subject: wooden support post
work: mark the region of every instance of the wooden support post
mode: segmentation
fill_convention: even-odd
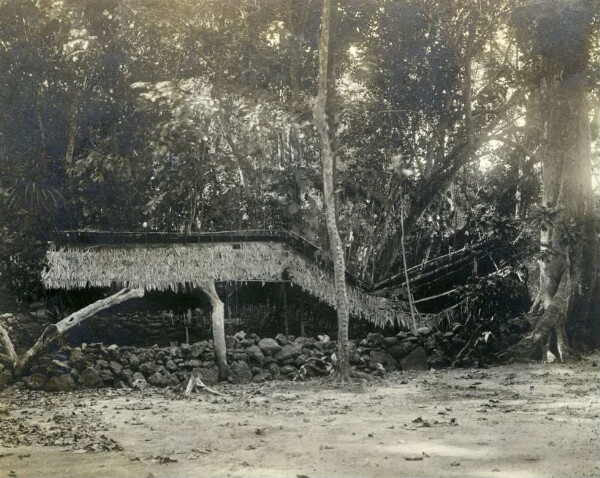
[[[219,297],[215,287],[215,283],[211,281],[199,284],[200,289],[206,294],[210,301],[212,309],[211,316],[212,320],[213,338],[219,371],[219,378],[224,381],[227,377],[227,373],[228,367],[226,355],[226,346],[224,324],[224,304]]]
[[[284,333],[287,337],[289,334],[289,321],[288,317],[287,298],[287,293],[286,282],[282,282],[280,287],[281,289],[281,294],[282,312],[284,327]]]

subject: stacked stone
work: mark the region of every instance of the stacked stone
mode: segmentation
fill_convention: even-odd
[[[143,388],[149,384],[156,387],[177,386],[188,381],[191,373],[198,373],[208,386],[217,383],[219,375],[213,341],[202,341],[197,343],[145,348],[100,344],[84,344],[80,347],[64,347],[39,359],[24,381],[31,388],[52,391],[66,391],[78,388],[125,387]],[[260,338],[257,334],[226,336],[228,371],[227,381],[235,384],[260,383],[271,380],[293,379],[298,376],[303,365],[330,359],[336,348],[336,343],[327,339],[278,335],[274,338]],[[421,327],[416,334],[403,331],[394,336],[385,336],[379,333],[369,333],[365,339],[350,344],[350,363],[362,370],[380,375],[397,370],[423,370],[445,366],[449,363],[443,348],[463,344],[453,342],[454,334],[437,332],[428,327]]]
[[[205,341],[190,345],[186,344],[162,348],[156,346],[149,348],[121,347],[114,345],[106,346],[100,343],[92,344],[84,344],[80,347],[72,348],[64,347],[59,351],[43,356],[24,380],[30,388],[57,391],[66,391],[78,388],[119,387],[130,386],[142,388],[149,384],[159,387],[174,386],[187,381],[192,372],[200,372],[206,383],[215,384],[218,380],[218,369],[215,363],[215,353],[212,341]]]
[[[279,334],[274,338],[260,338],[255,333],[240,339],[233,337],[227,337],[227,356],[229,365],[228,380],[233,383],[247,383],[251,382],[259,383],[269,380],[289,379],[297,376],[300,368],[312,357],[323,359],[331,356],[336,346],[335,342],[318,340],[314,338],[287,336]]]
[[[401,331],[395,336],[385,336],[379,333],[369,333],[365,339],[360,341],[357,348],[351,356],[351,364],[364,367],[368,371],[382,371],[381,366],[384,372],[392,372],[396,370],[427,370],[434,365],[429,358],[427,350],[432,341],[428,339],[432,333],[432,329],[428,327],[422,327],[414,334],[410,332]]]

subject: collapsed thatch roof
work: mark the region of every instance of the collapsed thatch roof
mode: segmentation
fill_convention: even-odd
[[[47,252],[48,269],[41,274],[45,287],[67,289],[91,287],[109,287],[114,285],[152,290],[177,290],[180,284],[196,285],[208,281],[252,281],[281,282],[285,271],[292,283],[331,306],[335,307],[335,295],[332,273],[321,265],[320,261],[313,261],[285,243],[275,242],[247,242],[242,243],[128,244],[85,246],[80,244],[73,244],[60,248],[53,248]],[[351,313],[379,325],[398,323],[404,325],[406,313],[398,302],[371,295],[355,286],[348,283],[348,291]]]

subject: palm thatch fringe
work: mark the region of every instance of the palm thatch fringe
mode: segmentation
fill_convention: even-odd
[[[320,300],[334,307],[336,302],[332,273],[321,266],[316,260],[312,262],[285,243],[258,243],[172,244],[144,244],[84,246],[71,245],[61,248],[51,248],[47,253],[48,268],[42,273],[42,280],[47,288],[66,289],[115,286],[159,291],[170,290],[177,291],[181,284],[194,286],[207,281],[251,281],[280,282],[285,271],[292,282]],[[357,287],[349,285],[349,297],[352,314],[370,321],[379,326],[398,324],[404,326],[409,315],[402,303],[371,295]]]

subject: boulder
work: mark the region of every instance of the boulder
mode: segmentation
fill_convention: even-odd
[[[283,334],[277,334],[275,338],[275,339],[279,345],[284,346],[289,344],[289,338]]]
[[[192,358],[199,358],[203,354],[206,349],[206,342],[197,342],[199,343],[194,343],[191,347],[190,353]]]
[[[252,340],[255,343],[253,344],[258,344],[259,340],[260,342],[260,337],[255,333],[251,333],[250,335],[249,333],[248,339]]]
[[[432,354],[430,354],[427,360],[429,367],[438,369],[446,366],[450,364],[439,350],[435,350]]]
[[[202,361],[196,359],[192,359],[188,361],[186,361],[185,366],[189,368],[194,368],[201,367],[202,365]]]
[[[129,360],[129,364],[132,369],[136,369],[138,368],[140,364],[140,360],[137,354],[132,353],[130,356]]]
[[[299,368],[306,362],[307,358],[307,356],[303,354],[299,354],[294,360],[294,365]]]
[[[103,359],[101,359],[96,361],[96,368],[99,369],[108,369],[109,367],[109,362]]]
[[[129,368],[125,368],[122,373],[122,375],[125,379],[127,383],[131,384],[133,381],[134,372]]]
[[[115,361],[110,361],[109,363],[109,367],[112,372],[117,376],[120,376],[123,371],[123,367],[119,362]]]
[[[419,346],[412,351],[410,353],[400,360],[400,365],[402,370],[428,370],[429,368],[426,352],[424,348]]]
[[[278,362],[282,362],[286,360],[294,358],[299,355],[300,355],[301,351],[301,347],[298,345],[284,345],[279,352],[275,354],[275,358]]]
[[[187,344],[181,344],[180,348],[179,346],[180,352],[182,357],[186,358],[190,356],[191,356],[191,345]]]
[[[60,392],[73,391],[75,388],[75,383],[72,376],[69,374],[63,374],[58,376],[52,377],[46,382],[44,386],[44,390],[51,392]]]
[[[229,349],[234,349],[237,342],[236,338],[233,336],[229,336],[229,335],[225,337],[226,348]]]
[[[399,340],[399,338],[397,337],[384,337],[383,341],[385,346],[388,347],[394,346],[394,345],[398,344]]]
[[[162,374],[158,372],[154,373],[148,377],[147,381],[152,385],[159,387],[164,387],[168,385],[169,381],[167,377],[166,377]]]
[[[5,370],[1,370],[0,373],[0,391],[2,391],[6,386],[12,382],[12,376],[9,371]]]
[[[259,346],[255,345],[251,345],[251,346],[245,349],[245,351],[251,363],[260,365],[261,367],[264,362],[264,355]]]
[[[301,336],[296,338],[293,342],[294,344],[298,344],[302,346],[303,347],[313,347],[316,341],[314,338],[310,337],[303,337]]]
[[[81,348],[74,348],[71,352],[69,356],[69,360],[74,368],[81,370],[85,369],[87,365],[87,361],[86,357]]]
[[[103,381],[98,371],[91,367],[89,367],[83,371],[80,377],[80,383],[82,387],[87,388],[98,388],[103,386]]]
[[[193,370],[195,372],[199,372],[201,376],[202,381],[207,385],[214,385],[218,383],[219,379],[219,367],[215,365],[211,367],[205,367]]]
[[[165,365],[167,369],[168,370],[172,372],[177,370],[178,368],[177,364],[172,360],[167,360],[166,365]]]
[[[113,372],[109,369],[100,369],[99,371],[99,375],[102,381],[108,383],[112,382],[115,378],[115,376]]]
[[[157,372],[157,364],[152,361],[148,361],[143,363],[139,366],[139,370],[144,376],[148,376],[152,375]]]
[[[262,372],[253,376],[252,381],[252,382],[257,383],[262,383],[266,381],[271,379],[271,377],[270,373],[266,372]]]
[[[352,351],[354,352],[350,352],[350,358],[349,356],[350,364],[353,365],[363,365],[364,363],[363,359],[361,357],[360,353],[357,351]]]
[[[369,333],[368,335],[367,333],[366,341],[368,345],[383,345],[384,343],[384,338],[382,334],[380,333]]]
[[[147,387],[148,383],[141,373],[137,372],[134,375],[133,382],[132,380],[131,386],[135,389],[139,390],[143,390]]]
[[[264,357],[263,366],[269,365],[268,364],[276,362],[275,358],[271,356],[266,356]]]
[[[271,362],[273,363],[270,363],[265,367],[272,377],[272,378],[276,379],[280,377],[281,374],[279,365],[275,362]]]
[[[249,358],[247,353],[238,351],[237,351],[232,354],[232,360],[235,361],[240,361],[247,362]]]
[[[174,374],[168,373],[167,371],[168,375],[164,376],[167,378],[168,384],[170,386],[178,386],[180,382],[179,378]]]
[[[244,338],[246,339],[243,339],[238,342],[238,346],[245,348],[250,346],[255,345],[255,341],[248,338]]]
[[[417,347],[417,344],[410,342],[402,342],[387,349],[388,353],[397,360],[400,360],[407,355],[413,350]]]
[[[264,338],[258,342],[258,347],[260,348],[264,355],[268,356],[272,356],[278,353],[281,349],[281,347],[277,341],[271,338]]]
[[[415,336],[409,336],[408,338],[401,340],[400,344],[401,343],[412,343],[417,342],[421,339],[419,337]]]
[[[30,375],[23,378],[23,382],[24,382],[27,388],[34,390],[38,390],[44,387],[47,380],[46,376],[38,373],[35,373]]]
[[[379,363],[384,367],[387,372],[390,372],[396,370],[398,366],[396,360],[389,354],[385,352],[379,351],[371,351],[371,362],[375,363],[375,364]]]
[[[234,384],[246,384],[252,382],[252,374],[251,370],[249,366],[246,362],[242,361],[234,361],[228,368],[228,381]]]

